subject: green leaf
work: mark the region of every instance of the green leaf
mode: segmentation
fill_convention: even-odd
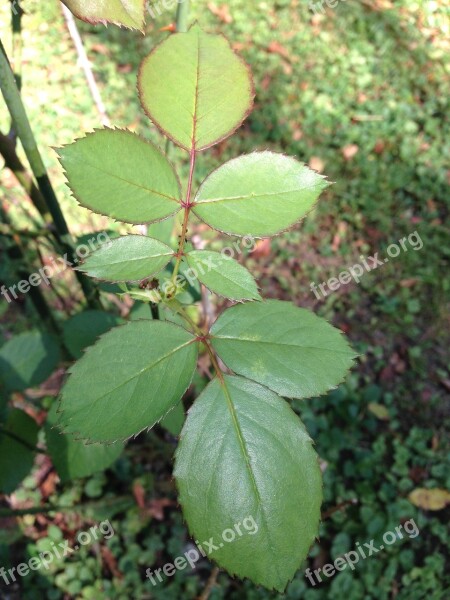
[[[14,337],[0,348],[0,380],[8,391],[18,391],[37,386],[48,378],[57,366],[60,358],[59,348],[55,340],[50,336],[37,331],[24,333]]]
[[[115,316],[99,310],[87,310],[72,317],[63,323],[63,337],[65,345],[75,359],[80,359],[85,349],[94,344],[98,337],[118,325],[123,323],[123,320]]]
[[[308,310],[297,307],[287,302],[273,300],[257,303],[248,303],[235,306],[223,312],[211,329],[212,345],[225,364],[233,371],[268,387],[283,396],[294,398],[306,398],[320,395],[341,383],[355,356],[341,332],[324,320]]]
[[[61,433],[56,427],[58,419],[56,404],[53,404],[48,414],[45,426],[45,433],[47,444],[47,448],[56,470],[62,482],[78,478],[87,477],[98,471],[102,471],[110,466],[116,461],[123,451],[123,444],[119,443],[110,445],[96,444],[85,445],[82,441],[75,440],[72,436],[68,436]]]
[[[243,378],[225,375],[223,383],[218,378],[211,382],[190,409],[177,451],[174,471],[184,515],[191,532],[200,543],[213,537],[215,546],[221,546],[209,556],[233,576],[247,577],[257,584],[282,592],[305,558],[318,530],[322,492],[321,474],[316,453],[302,423],[286,402],[266,388]],[[241,535],[235,530],[234,542],[227,542],[222,536],[225,531],[233,529],[240,526]]]
[[[128,131],[122,130],[102,129],[89,134],[73,143],[58,149],[61,163],[65,171],[69,187],[80,204],[94,212],[133,224],[139,224],[161,220],[177,213],[181,208],[181,192],[180,183],[174,170],[165,155],[151,143]]]
[[[0,426],[0,490],[7,494],[12,493],[31,470],[34,462],[34,453],[33,448],[36,446],[38,437],[38,427],[36,423],[29,415],[22,411],[17,409],[13,409],[9,411],[7,420],[5,424]]]
[[[289,228],[306,216],[313,207],[320,194],[329,185],[323,177],[291,157],[267,151],[257,152],[234,159],[221,166],[206,179],[200,188],[195,199],[194,213],[202,220],[210,226],[223,232],[241,236],[269,237]]]
[[[180,402],[161,420],[160,425],[164,428],[175,437],[177,437],[180,435],[185,419],[185,413],[184,408],[182,403]]]
[[[192,279],[197,279],[213,292],[224,297],[234,300],[259,300],[260,298],[255,280],[246,268],[233,259],[216,252],[204,251],[192,251],[186,254],[186,260],[190,268],[186,273],[188,281]]]
[[[195,337],[180,327],[167,322],[139,320],[114,329],[99,339],[69,371],[70,375],[62,391],[59,412],[63,412],[59,423],[66,433],[73,433],[84,440],[110,442],[129,437],[155,425],[177,404],[190,384],[196,365],[198,347]]]
[[[241,124],[252,109],[254,92],[251,74],[245,63],[233,52],[228,41],[222,36],[205,34],[198,26],[193,26],[189,32],[172,35],[152,52],[142,63],[139,74],[138,83],[141,103],[148,116],[167,136],[184,149],[199,151],[209,147],[231,135]]]
[[[142,280],[161,271],[170,261],[175,253],[171,248],[158,240],[140,235],[128,235],[113,240],[110,244],[106,244],[87,257],[79,269],[92,277],[113,282],[130,282]]]
[[[105,25],[109,22],[121,26],[142,31],[144,24],[144,20],[145,0],[88,0],[61,0],[73,13],[76,17],[93,24],[101,23]]]

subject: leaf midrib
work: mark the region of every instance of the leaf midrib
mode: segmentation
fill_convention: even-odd
[[[282,196],[295,193],[299,193],[305,191],[315,191],[315,189],[321,187],[316,184],[309,187],[298,188],[293,190],[287,190],[279,192],[258,193],[252,193],[245,195],[224,197],[220,198],[200,199],[196,199],[194,206],[202,204],[213,203],[227,201],[243,200],[254,199],[259,199],[263,197]]]
[[[233,401],[227,386],[226,382],[223,378],[218,380],[223,391],[231,417],[233,426],[237,436],[239,445],[249,472],[251,480],[260,509],[264,526],[270,546],[273,547],[271,540],[271,536],[263,503],[258,487],[253,471],[245,440],[240,427]],[[279,577],[280,577],[279,568],[275,559],[274,564]]]
[[[126,380],[121,382],[120,384],[104,393],[93,400],[91,405],[101,400],[106,396],[113,393],[131,381],[138,378],[142,376],[142,374],[150,370],[177,352],[191,344],[196,342],[196,338],[192,338],[192,339],[174,349],[165,355],[159,358],[156,362],[152,363],[143,369]]]
[[[124,182],[129,185],[153,194],[157,195],[175,202],[180,205],[180,198],[173,197],[153,189],[133,182],[123,178],[114,173],[111,173],[106,170],[87,162],[79,160],[74,161],[77,162],[82,166],[91,168],[118,180]]]
[[[347,349],[338,349],[323,347],[319,347],[294,344],[288,344],[281,342],[270,341],[262,340],[255,340],[238,337],[228,336],[212,335],[210,339],[229,340],[247,342],[258,344],[267,344],[289,348],[303,349],[310,350],[318,350],[323,351],[323,350],[347,354]]]

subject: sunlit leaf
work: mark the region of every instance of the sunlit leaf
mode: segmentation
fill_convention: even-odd
[[[58,153],[67,178],[69,187],[80,204],[90,210],[128,223],[137,224],[157,221],[175,214],[181,209],[180,200],[181,196],[180,183],[172,166],[164,154],[151,143],[128,131],[122,130],[102,129],[89,134],[73,143],[58,149]]]
[[[168,264],[174,254],[171,248],[158,240],[140,235],[128,235],[113,240],[110,244],[106,244],[86,258],[83,264],[78,269],[92,277],[113,282],[139,281],[159,272]]]
[[[212,345],[226,365],[235,372],[263,384],[283,396],[295,398],[306,398],[320,395],[333,388],[342,382],[355,356],[341,332],[333,327],[326,321],[308,310],[297,307],[287,302],[272,300],[268,301],[236,305],[222,313],[211,329]]]
[[[313,207],[320,194],[328,185],[325,179],[294,158],[267,151],[254,153],[231,160],[220,167],[207,178],[200,188],[195,199],[194,213],[212,228],[228,233],[243,236],[270,237],[290,227],[305,217]]]
[[[196,365],[198,346],[193,335],[180,327],[167,322],[139,320],[114,329],[100,338],[69,371],[70,375],[62,391],[59,411],[61,411],[60,424],[65,433],[74,433],[78,437],[92,441],[109,442],[127,438],[157,423],[177,404],[190,384]]]
[[[203,251],[191,251],[186,254],[186,258],[189,268],[187,272],[189,279],[197,279],[213,292],[217,294],[233,300],[255,300],[260,299],[260,297],[256,283],[253,277],[246,268],[233,259],[217,252]]]
[[[213,539],[217,548],[209,556],[233,576],[247,577],[257,584],[282,592],[306,557],[318,531],[322,493],[321,475],[318,460],[310,439],[301,421],[284,400],[266,388],[240,377],[224,376],[223,382],[217,379],[212,381],[190,409],[177,451],[174,472],[177,482],[183,513],[195,540],[203,541]],[[234,540],[228,543],[223,536],[225,531],[234,530]],[[236,525],[243,534],[237,534]]]
[[[206,34],[197,26],[193,26],[189,32],[172,35],[154,50],[143,62],[140,69],[138,84],[142,106],[152,121],[177,144],[185,149],[199,151],[207,148],[230,135],[240,125],[251,110],[254,95],[251,74],[244,62],[234,53],[226,39],[222,36]]]

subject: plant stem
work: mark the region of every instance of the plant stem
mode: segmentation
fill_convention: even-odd
[[[3,45],[0,39],[0,87],[13,122],[13,126],[21,142],[40,191],[45,200],[61,242],[69,257],[75,260],[74,243],[49,178],[28,119],[16,82]],[[80,272],[76,270],[75,274],[82,288],[89,305],[93,308],[101,308],[98,292],[91,282]]]
[[[185,202],[183,203],[184,207],[184,216],[182,230],[178,247],[177,258],[172,277],[173,284],[175,284],[178,274],[184,252],[184,248],[186,241],[186,237],[188,229],[188,224],[190,213],[192,207],[191,202],[192,190],[196,159],[196,151],[192,149],[190,157],[190,170]]]
[[[213,589],[217,584],[217,579],[219,572],[220,571],[218,567],[214,567],[209,578],[204,590],[201,595],[200,595],[198,600],[208,600]]]
[[[6,167],[10,169],[20,184],[47,225],[51,225],[52,219],[45,200],[35,183],[31,175],[24,166],[17,155],[14,140],[0,132],[0,153],[3,157]]]
[[[176,29],[177,33],[184,33],[188,31],[188,24],[190,5],[190,0],[185,0],[180,2],[179,2],[177,10],[176,23]]]

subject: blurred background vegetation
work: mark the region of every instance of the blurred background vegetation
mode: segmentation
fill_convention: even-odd
[[[449,12],[444,0],[347,0],[316,14],[301,0],[192,2],[191,19],[210,31],[224,32],[254,71],[257,107],[237,135],[199,156],[199,182],[210,170],[236,154],[268,148],[294,155],[335,182],[302,225],[270,242],[262,241],[244,262],[257,276],[264,296],[286,299],[315,310],[344,331],[362,357],[343,386],[324,397],[293,404],[315,441],[324,474],[324,519],[309,559],[282,596],[220,574],[209,598],[262,599],[266,598],[443,600],[450,596],[450,579],[445,562],[448,539],[448,495],[436,505],[435,490],[450,490],[448,429],[449,411],[448,210],[450,175],[449,118]],[[158,588],[145,578],[145,568],[162,566],[187,550],[191,543],[178,506],[171,473],[178,423],[137,436],[108,470],[64,483],[45,453],[37,453],[32,470],[12,495],[0,497],[0,566],[13,566],[101,520],[109,518],[116,532],[112,539],[88,546],[64,561],[55,561],[49,571],[32,572],[17,585],[0,586],[0,598],[161,599],[196,598],[203,590],[213,567],[205,560],[193,571],[181,571]],[[79,207],[70,196],[52,146],[60,146],[101,125],[58,2],[23,1],[23,100],[71,229],[77,237],[106,229],[118,233],[120,226]],[[141,59],[168,34],[160,30],[174,21],[174,15],[165,11],[156,21],[149,18],[145,36],[111,26],[105,29],[77,22],[109,116],[115,126],[129,128],[162,145],[162,138],[141,111],[136,92],[136,72]],[[90,320],[83,338],[81,322],[73,319],[84,307],[76,281],[66,273],[43,291],[64,331],[75,357],[90,340],[94,330],[106,330],[118,321],[142,315],[142,306],[116,302],[105,287],[104,300],[112,316]],[[404,540],[313,588],[304,575],[304,567],[317,568],[372,538],[379,543],[383,533],[413,517],[421,535]],[[398,258],[320,300],[311,292],[310,282],[322,283],[360,260],[360,255],[371,256],[417,230],[424,248],[401,253]],[[9,405],[23,409],[40,424],[57,396],[67,363],[65,356],[48,380],[38,386],[10,394]],[[17,229],[40,225],[39,217],[9,170],[0,171],[0,193],[3,210]],[[42,326],[26,300],[10,303],[0,302],[0,354],[13,336]],[[28,242],[29,261],[37,267],[52,253],[43,239]],[[0,6],[0,31],[6,49],[11,49],[9,1]],[[14,281],[14,264],[2,245],[0,282]],[[20,510],[51,505],[74,508],[15,517],[6,507]],[[194,229],[216,248],[230,243],[198,224]],[[10,123],[6,109],[1,104],[0,131],[8,131]],[[172,147],[171,159],[186,167],[186,155]],[[199,376],[192,384],[196,394],[206,384]],[[425,497],[412,494],[419,487],[432,491]],[[194,395],[192,389],[185,402],[186,408]]]

